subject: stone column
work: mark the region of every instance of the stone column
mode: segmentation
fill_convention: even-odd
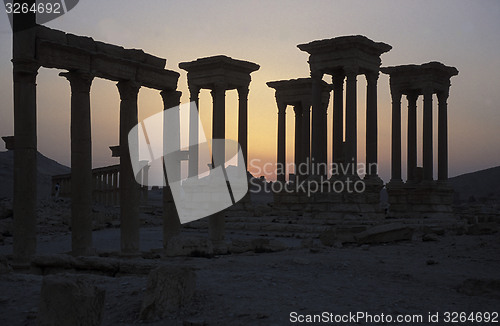
[[[194,177],[198,175],[199,169],[199,148],[198,144],[199,136],[199,114],[198,116],[199,108],[199,95],[200,89],[197,85],[189,84],[190,98],[190,102],[196,104],[196,111],[192,107],[190,114],[190,127],[189,139],[190,147],[189,152],[188,175],[190,177]]]
[[[319,176],[326,176],[327,171],[326,171],[325,166],[327,162],[327,128],[326,111],[322,99],[322,95],[323,91],[322,86],[322,81],[323,73],[311,72],[312,84],[312,143],[312,173]]]
[[[359,69],[355,66],[344,67],[344,71],[347,77],[346,88],[345,111],[345,159],[346,167],[349,163],[348,175],[353,172],[353,168],[352,164],[354,164],[354,174],[357,175],[358,151],[357,106],[357,90],[356,85],[357,81],[356,79]]]
[[[277,170],[278,174],[277,177],[277,181],[285,183],[286,171],[286,107],[288,106],[277,98],[278,112],[278,131],[277,140],[278,144],[277,153],[277,165],[278,163]]]
[[[72,247],[72,254],[76,256],[95,254],[95,250],[92,246],[92,155],[91,132],[90,87],[94,76],[86,72],[74,71],[59,74],[69,80],[71,87],[71,196],[71,215]]]
[[[417,104],[418,94],[407,94],[408,108],[408,119],[407,152],[407,182],[415,182],[415,172],[417,165]]]
[[[343,148],[344,133],[343,102],[343,93],[344,77],[343,71],[337,71],[333,77],[334,94],[333,115],[333,162],[338,164],[342,163],[342,158],[344,157]]]
[[[23,60],[13,60],[14,116],[14,135],[15,139],[14,162],[13,212],[14,216],[13,227],[13,268],[29,268],[30,257],[36,253],[37,182],[37,135],[36,78],[39,65],[35,61]]]
[[[401,99],[402,93],[396,90],[391,89],[392,103],[392,123],[391,146],[391,183],[398,183],[402,182],[401,173]]]
[[[310,123],[311,122],[310,117],[310,102],[303,101],[301,102],[302,114],[302,157],[301,161],[303,164],[301,171],[304,173],[301,173],[304,179],[308,177],[310,173],[310,165],[311,155],[310,150],[311,146]]]
[[[141,255],[139,248],[139,235],[140,221],[139,217],[140,195],[140,185],[136,181],[132,166],[132,161],[139,158],[131,158],[128,146],[128,139],[130,130],[138,124],[138,109],[137,102],[140,85],[134,81],[119,81],[117,85],[120,95],[121,102],[120,107],[120,198],[121,228],[121,255],[127,257],[133,257]],[[136,133],[133,137],[139,137]]]
[[[423,114],[423,180],[433,180],[433,144],[432,133],[433,129],[432,114],[432,103],[433,89],[425,89],[423,93],[424,97]]]
[[[148,187],[149,181],[149,170],[150,166],[148,165],[147,165],[143,168],[143,175],[142,198],[142,205],[146,206],[148,205],[148,201],[149,185]]]
[[[437,93],[438,101],[438,181],[448,181],[448,134],[447,111],[447,99],[449,94],[448,91]]]
[[[249,90],[248,86],[237,88],[239,100],[238,125],[238,141],[241,147],[242,152],[246,169],[248,169],[248,96]]]
[[[113,206],[119,205],[118,204],[118,172],[114,171],[113,174]]]
[[[163,164],[165,183],[162,193],[163,193],[163,246],[166,247],[171,238],[180,234],[181,225],[178,213],[172,195],[171,189],[168,183],[168,179],[165,168],[165,164]],[[167,110],[180,104],[180,98],[182,93],[174,90],[170,91],[165,90],[160,93],[162,97],[164,105],[164,110]],[[164,128],[164,137],[165,139],[169,132]],[[179,163],[179,172],[180,170],[180,161]]]
[[[300,104],[294,106],[295,120],[295,137],[294,152],[295,174],[296,182],[298,182],[300,173],[298,168],[302,165],[302,137],[302,108]]]
[[[227,85],[223,84],[216,84],[212,90],[213,104],[213,122],[212,139],[225,139],[225,94]],[[223,254],[227,252],[227,247],[225,241],[225,211],[219,212],[209,216],[209,236],[214,248],[214,253]],[[212,144],[212,153],[216,155],[224,155],[220,159],[225,163],[225,148],[224,144]]]
[[[366,102],[367,100],[366,107],[366,167],[368,176],[374,178],[378,177],[377,169],[378,159],[378,130],[377,97],[377,82],[379,75],[378,71],[376,72],[371,72],[366,74],[367,83]]]

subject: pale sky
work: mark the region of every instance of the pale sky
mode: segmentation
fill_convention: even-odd
[[[145,52],[168,59],[166,68],[181,73],[178,89],[183,92],[182,103],[189,102],[186,73],[178,67],[179,62],[220,54],[260,64],[260,70],[252,74],[249,97],[249,160],[261,159],[263,163],[276,161],[277,109],[273,92],[265,82],[309,76],[308,54],[299,50],[295,45],[321,39],[361,34],[375,41],[388,43],[394,48],[382,56],[382,66],[425,63],[431,61],[438,61],[458,69],[460,74],[452,78],[449,100],[449,165],[450,177],[461,174],[500,165],[500,2],[496,0],[486,1],[405,1],[261,0],[230,1],[204,0],[141,1],[123,0],[82,0],[72,11],[46,25],[52,28],[129,48],[142,48]],[[38,114],[38,148],[44,155],[70,166],[70,90],[68,81],[58,76],[59,70],[42,68],[37,77]],[[91,91],[93,158],[94,167],[116,164],[118,160],[111,157],[110,145],[118,145],[119,97],[115,83],[95,78]],[[12,38],[7,15],[1,12],[0,20],[0,136],[13,135],[13,116],[11,48]],[[385,182],[390,179],[390,96],[388,76],[381,74],[378,85],[379,131],[379,172]],[[358,160],[363,163],[365,150],[365,78],[358,76]],[[142,88],[139,95],[139,119],[145,119],[163,108],[158,91]],[[237,98],[235,90],[226,95],[226,138],[237,139]],[[201,93],[200,112],[206,131],[210,132],[211,99],[208,90]],[[288,126],[287,161],[293,162],[293,111],[290,106],[287,111]],[[434,111],[434,156],[437,160],[437,110]],[[403,99],[403,144],[406,144],[406,101]],[[419,98],[419,138],[421,143],[422,98]],[[329,149],[331,145],[331,102],[328,116],[329,130]],[[405,177],[406,151],[403,147],[403,173]],[[251,172],[256,172],[255,166],[248,166]],[[0,152],[5,149],[1,141]]]

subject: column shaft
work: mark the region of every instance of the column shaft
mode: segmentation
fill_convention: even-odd
[[[447,104],[448,92],[439,92],[438,95],[438,181],[444,181],[448,180],[448,134],[447,111]]]
[[[357,81],[358,67],[345,67],[344,71],[347,77],[346,86],[346,146],[345,153],[346,151],[345,163],[349,165],[348,174],[352,173],[357,174],[356,169],[357,171]]]
[[[132,167],[132,159],[138,160],[138,158],[131,158],[128,145],[129,133],[138,123],[138,107],[137,102],[140,85],[133,81],[120,81],[117,85],[120,95],[121,100],[120,107],[120,198],[121,224],[121,255],[126,256],[135,256],[140,255],[139,244],[139,235],[140,221],[139,217],[140,195],[140,185],[136,180]],[[138,134],[135,134],[131,137],[138,138]]]
[[[71,221],[72,243],[72,254],[76,256],[83,255],[90,255],[96,253],[92,246],[92,155],[91,132],[90,89],[93,76],[84,72],[70,71],[71,72],[59,74],[69,80],[71,87],[71,201]]]
[[[310,150],[311,146],[311,136],[310,125],[311,121],[310,116],[311,111],[310,110],[310,102],[306,101],[301,101],[302,115],[302,157],[301,161],[303,165],[300,170],[304,180],[310,173],[310,164],[311,154]]]
[[[401,173],[401,94],[399,91],[391,89],[392,103],[392,123],[391,146],[391,182],[402,182]]]
[[[286,104],[282,102],[277,98],[278,112],[278,131],[277,140],[278,144],[277,149],[277,170],[278,174],[277,177],[277,181],[285,182],[286,170],[286,108]]]
[[[432,109],[432,97],[433,93],[432,90],[425,90],[424,93],[423,118],[423,180],[433,180],[433,145],[432,132],[433,128]]]
[[[14,218],[13,225],[13,258],[14,266],[25,267],[29,268],[30,257],[36,253],[36,228],[37,206],[37,134],[36,79],[38,67],[33,61],[13,60],[14,102],[14,137],[15,141],[14,158],[14,176],[13,209]]]
[[[300,179],[299,176],[300,175],[299,168],[302,164],[302,136],[302,109],[301,104],[294,106],[295,118],[295,143],[294,154],[295,172],[295,176],[297,182]]]
[[[214,102],[213,113],[213,139],[225,139],[225,92],[228,85],[222,84],[215,84],[212,93]],[[227,248],[225,242],[225,215],[224,211],[222,211],[209,216],[209,236],[214,248],[214,252],[221,253],[227,253]],[[214,160],[225,162],[225,146],[223,142],[220,141],[212,145],[212,153],[213,157],[221,156],[219,158]]]
[[[377,102],[377,81],[379,76],[378,72],[366,74],[367,83],[366,104],[366,167],[368,176],[372,177],[376,177],[378,173],[377,171],[378,157],[378,125]]]
[[[189,84],[190,98],[190,102],[192,103],[190,115],[190,120],[189,146],[190,144],[189,151],[188,176],[193,177],[197,176],[199,171],[199,148],[198,144],[199,138],[199,107],[199,95],[200,89],[197,85]],[[194,109],[193,105],[197,107]]]
[[[163,193],[163,244],[165,249],[171,238],[180,234],[181,225],[178,213],[173,198],[170,186],[169,187],[168,179],[165,168],[165,164],[163,164],[165,183],[162,193]],[[161,94],[164,105],[164,111],[179,105],[180,103],[181,92],[177,91],[162,91]],[[173,162],[168,162],[169,168],[171,169],[175,168],[175,171],[169,171],[170,174],[177,175],[180,177],[180,162],[179,160],[178,165]],[[167,125],[168,121],[164,121],[164,139],[168,139],[176,133],[171,130],[166,130],[168,129]],[[172,126],[175,127],[178,121],[172,122]],[[164,150],[167,148],[164,142]],[[179,139],[179,149],[180,147],[180,137]]]
[[[249,90],[248,86],[244,87],[238,88],[239,103],[238,120],[238,143],[240,144],[243,156],[246,169],[248,169],[248,94]]]
[[[313,175],[326,176],[327,150],[327,128],[326,111],[322,99],[322,95],[323,91],[322,86],[322,73],[311,72],[312,84],[312,142],[312,165],[311,163]]]
[[[345,77],[342,71],[338,71],[333,77],[334,81],[334,95],[333,118],[333,162],[338,164],[343,163],[344,159],[343,147],[344,135],[344,120],[343,116],[344,112],[343,101],[343,86]]]
[[[407,140],[407,182],[411,182],[415,181],[415,173],[417,165],[417,103],[416,103],[418,96],[417,94],[407,94],[408,108],[408,131]]]

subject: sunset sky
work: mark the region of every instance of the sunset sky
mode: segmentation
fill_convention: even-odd
[[[244,0],[223,1],[213,0],[150,0],[146,1],[118,0],[82,0],[72,11],[46,25],[52,28],[129,48],[139,48],[148,53],[168,59],[166,68],[181,73],[178,88],[183,93],[181,103],[189,102],[186,72],[178,68],[178,63],[221,54],[259,64],[261,68],[252,74],[249,97],[249,160],[260,159],[262,163],[276,161],[277,109],[273,91],[265,82],[309,76],[308,54],[299,50],[295,45],[321,39],[361,34],[375,41],[388,43],[394,48],[382,56],[382,66],[425,63],[431,61],[438,61],[458,69],[460,74],[452,78],[449,100],[449,175],[453,176],[500,165],[500,2],[496,0],[486,1],[422,1]],[[38,115],[38,148],[41,153],[66,165],[70,166],[70,88],[67,80],[58,76],[59,70],[41,68],[37,77]],[[93,166],[98,167],[119,163],[112,157],[108,146],[118,145],[119,111],[119,94],[114,82],[95,78],[91,90]],[[0,12],[0,136],[13,135],[13,111],[11,50],[12,36],[7,14]],[[379,170],[385,182],[390,180],[390,106],[389,77],[381,73],[378,84],[379,132]],[[365,77],[358,76],[358,160],[365,162]],[[139,95],[139,120],[144,119],[162,110],[163,105],[158,91],[142,88]],[[226,138],[237,139],[237,91],[228,91],[226,98]],[[211,98],[208,90],[203,90],[200,99],[201,117],[206,131],[211,134]],[[287,111],[287,162],[293,162],[293,111],[290,106]],[[437,159],[437,110],[434,110],[434,158]],[[332,102],[330,102],[328,117],[330,160],[331,156]],[[406,144],[406,100],[403,98],[403,144]],[[418,102],[420,147],[421,143],[422,98]],[[403,146],[403,175],[406,176],[406,150]],[[251,172],[256,173],[256,166],[249,166]],[[6,150],[2,141],[0,151]]]

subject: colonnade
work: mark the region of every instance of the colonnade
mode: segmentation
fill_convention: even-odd
[[[458,70],[438,62],[431,62],[421,65],[405,65],[381,68],[382,71],[390,76],[390,81],[392,101],[391,167],[391,184],[402,183],[401,142],[401,101],[402,95],[406,95],[408,104],[407,147],[407,184],[416,183],[417,157],[417,100],[419,96],[423,96],[422,162],[423,166],[423,180],[428,182],[434,180],[433,135],[433,94],[437,94],[438,104],[438,156],[437,160],[438,170],[438,181],[446,182],[448,178],[448,136],[447,103],[450,85],[450,78],[458,74]]]

